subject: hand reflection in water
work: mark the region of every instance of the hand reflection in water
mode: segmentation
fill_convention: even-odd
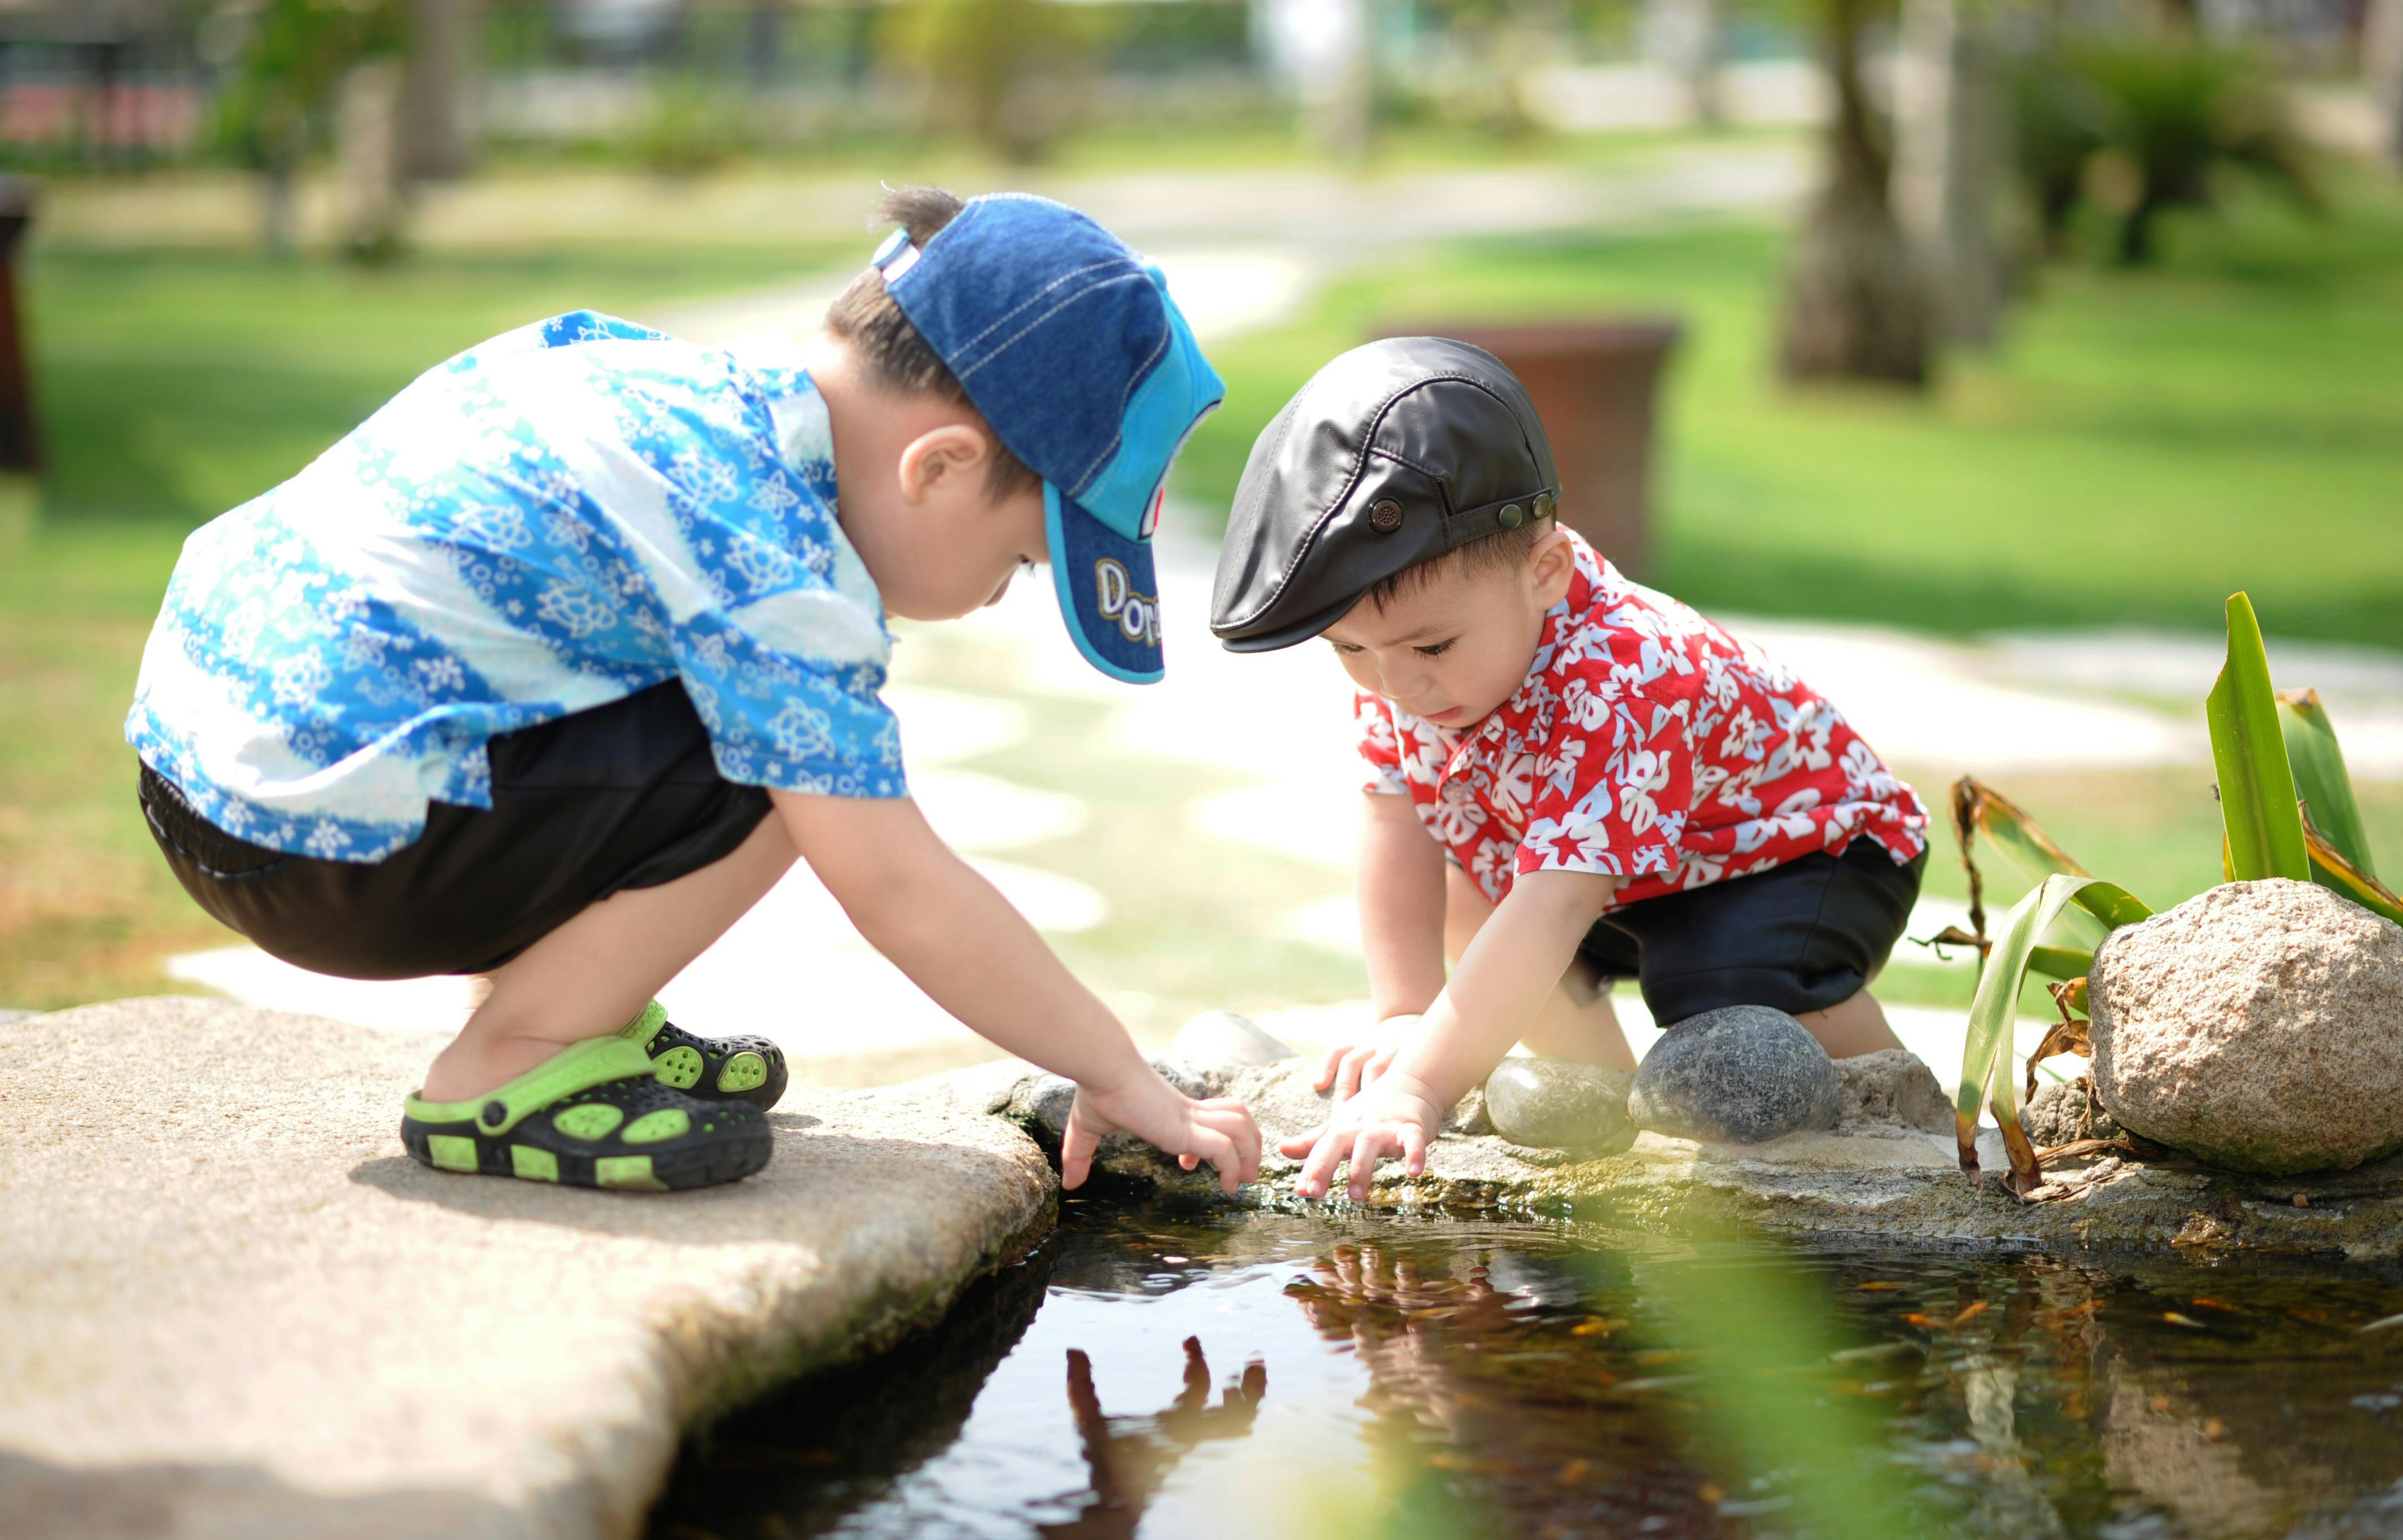
[[[1287,1286],[1316,1330],[1330,1341],[1349,1340],[1374,1382],[1369,1403],[1375,1409],[1403,1411],[1433,1430],[1458,1437],[1464,1400],[1445,1356],[1468,1341],[1489,1351],[1512,1345],[1530,1329],[1528,1320],[1511,1311],[1514,1297],[1493,1289],[1482,1266],[1470,1267],[1467,1277],[1424,1276],[1409,1255],[1390,1256],[1379,1246],[1340,1245],[1316,1264],[1314,1278]]]
[[[1267,1387],[1265,1365],[1257,1359],[1246,1364],[1239,1386],[1226,1390],[1218,1405],[1210,1404],[1211,1376],[1198,1338],[1185,1339],[1184,1387],[1166,1409],[1155,1415],[1105,1415],[1094,1386],[1090,1357],[1079,1349],[1067,1352],[1067,1392],[1090,1470],[1093,1502],[1070,1521],[1038,1526],[1040,1533],[1068,1540],[1120,1540],[1133,1534],[1149,1501],[1185,1453],[1203,1442],[1239,1438],[1250,1432]]]

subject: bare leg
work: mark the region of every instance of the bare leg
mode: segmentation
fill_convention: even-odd
[[[1596,1064],[1622,1071],[1633,1071],[1636,1063],[1618,1021],[1606,989],[1590,1004],[1581,1004],[1565,986],[1557,983],[1521,1043],[1532,1052],[1546,1057]],[[1493,909],[1465,871],[1448,865],[1445,940],[1447,958],[1455,965]]]
[[[457,1037],[433,1061],[422,1094],[429,1102],[455,1102],[475,1098],[527,1072],[571,1045],[614,1032],[630,1020],[662,987],[746,912],[790,868],[798,854],[779,818],[767,816],[737,850],[711,866],[660,886],[624,890],[590,907],[492,974],[481,1002]]]
[[[1877,1002],[1866,988],[1828,1009],[1802,1014],[1797,1019],[1823,1046],[1831,1058],[1852,1057],[1903,1046],[1893,1032]]]

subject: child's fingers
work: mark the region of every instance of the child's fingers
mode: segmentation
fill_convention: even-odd
[[[1313,1090],[1325,1091],[1333,1085],[1341,1064],[1349,1050],[1346,1046],[1339,1044],[1328,1048],[1324,1055],[1320,1071],[1313,1084]]]
[[[1061,1155],[1062,1185],[1063,1190],[1074,1190],[1082,1185],[1089,1175],[1091,1160],[1098,1145],[1098,1136],[1087,1129],[1074,1108],[1063,1131]]]
[[[1426,1142],[1422,1130],[1415,1123],[1403,1123],[1399,1130],[1401,1153],[1408,1173],[1413,1177],[1423,1175],[1425,1168]]]
[[[1391,1139],[1390,1133],[1382,1126],[1373,1124],[1363,1128],[1354,1138],[1350,1154],[1351,1166],[1349,1194],[1354,1201],[1364,1201],[1368,1198],[1376,1167]]]
[[[1330,1129],[1317,1139],[1314,1147],[1310,1150],[1297,1186],[1297,1192],[1305,1197],[1324,1197],[1330,1191],[1334,1171],[1346,1156],[1346,1145],[1342,1134]]]
[[[1242,1182],[1247,1183],[1256,1178],[1262,1153],[1262,1136],[1247,1107],[1237,1102],[1226,1099],[1213,1099],[1198,1103],[1195,1120],[1228,1136],[1232,1145]]]
[[[1241,1159],[1233,1140],[1215,1130],[1204,1128],[1199,1131],[1196,1141],[1202,1158],[1208,1159],[1217,1174],[1220,1186],[1225,1193],[1233,1196],[1244,1179]]]
[[[1372,1046],[1362,1046],[1353,1048],[1346,1058],[1341,1077],[1341,1089],[1346,1097],[1354,1095],[1368,1088],[1374,1080],[1381,1051]]]

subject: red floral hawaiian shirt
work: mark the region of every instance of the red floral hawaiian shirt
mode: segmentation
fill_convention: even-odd
[[[1671,597],[1631,582],[1571,532],[1578,567],[1565,600],[1553,609],[1519,693],[1476,726],[1454,732],[1420,720],[1369,692],[1357,695],[1361,752],[1373,770],[1368,790],[1410,796],[1427,827],[1497,904],[1520,873],[1559,869],[1626,876],[1614,905],[1764,870],[1817,851],[1838,855],[1858,836],[1873,839],[1901,865],[1924,849],[1928,815],[1910,787],[1893,775],[1833,707],[1770,657]]]

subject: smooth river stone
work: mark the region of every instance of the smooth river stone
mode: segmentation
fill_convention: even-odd
[[[1552,1059],[1515,1057],[1505,1060],[1492,1074],[1483,1088],[1483,1110],[1495,1133],[1512,1144],[1527,1146],[1585,1150],[1612,1145],[1624,1149],[1635,1131],[1629,1119],[1627,1103],[1631,1075],[1597,1066]]]
[[[1819,1043],[1789,1014],[1766,1006],[1740,1006],[1705,1013],[1673,1025],[1648,1052],[1634,1075],[1628,1109],[1636,1126],[1670,1136],[1715,1142],[1754,1144],[1806,1130],[1835,1128],[1840,1111],[1840,1086],[1834,1064]]]

